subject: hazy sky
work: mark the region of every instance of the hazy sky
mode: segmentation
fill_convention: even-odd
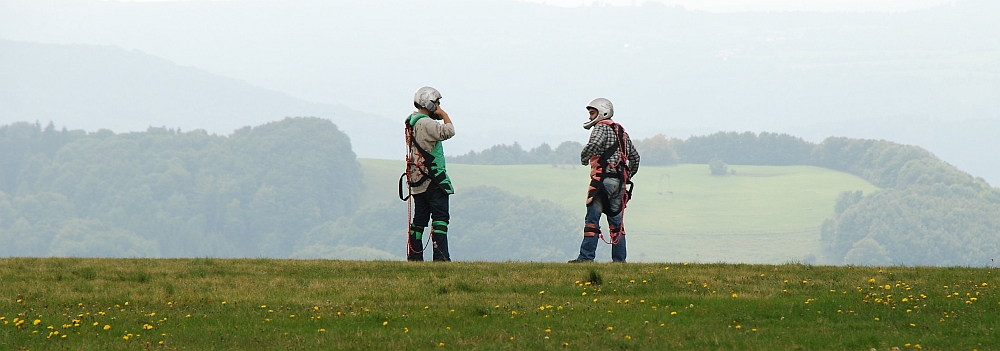
[[[36,43],[114,46],[161,58],[173,65],[201,70],[312,102],[344,106],[393,121],[410,113],[414,87],[429,85],[442,89],[449,112],[462,127],[462,137],[449,141],[449,152],[458,153],[516,141],[527,147],[586,139],[581,105],[598,95],[613,99],[619,117],[639,139],[659,133],[677,137],[725,131],[786,132],[817,142],[828,136],[877,138],[921,145],[968,171],[999,181],[1000,161],[987,165],[967,150],[995,150],[994,121],[1000,121],[1000,43],[997,39],[1000,0],[655,0],[699,11],[669,9],[645,0],[607,0],[614,8],[603,8],[587,0],[520,0],[521,4],[500,0],[284,0],[170,1],[134,4],[111,0],[0,0],[0,39]],[[214,95],[215,108],[231,112],[246,104],[232,98],[231,88]],[[251,123],[246,115],[232,113],[233,119],[215,118],[219,134]],[[151,115],[126,109],[109,100],[113,110],[94,115],[138,119]],[[84,126],[77,114],[60,113],[54,123],[76,129]],[[42,119],[37,112],[26,111],[8,114],[9,120]],[[134,130],[106,120],[89,124],[118,131]],[[87,72],[111,64],[107,59],[79,65]],[[169,125],[188,129],[212,127],[201,122]],[[112,87],[87,86],[112,100]],[[45,81],[25,79],[42,88],[30,91],[51,91]],[[174,86],[179,94],[189,92],[190,81]],[[706,11],[773,11],[769,13],[706,13]],[[387,155],[395,155],[398,145],[384,144]],[[366,148],[359,155],[384,157]],[[889,11],[898,13],[862,13],[858,11]]]
[[[680,5],[686,8],[711,11],[743,11],[747,10],[756,11],[904,11],[925,8],[936,5],[955,2],[953,0],[650,0],[672,5]],[[582,0],[520,0],[526,2],[534,2],[566,7],[610,5],[617,6],[640,5],[648,0],[606,0],[602,1]]]
[[[566,7],[591,6],[627,6],[641,5],[647,1],[658,2],[670,5],[679,5],[689,9],[726,12],[731,11],[876,11],[903,11],[927,8],[935,5],[953,3],[958,0],[605,0],[601,1],[587,0],[515,0],[521,2],[538,3]],[[186,1],[190,0],[117,0],[124,2],[145,2]],[[214,0],[218,1],[231,1],[229,0]]]

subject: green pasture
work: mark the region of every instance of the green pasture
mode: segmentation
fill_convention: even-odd
[[[877,190],[875,186],[853,175],[813,166],[729,166],[737,173],[724,176],[711,176],[707,165],[686,164],[666,167],[642,167],[634,179],[635,191],[625,215],[630,261],[679,261],[781,263],[800,260],[811,253],[822,263],[824,259],[819,241],[819,228],[824,219],[833,217],[835,199],[839,193],[849,190],[861,190],[867,193]],[[449,172],[458,193],[464,188],[487,185],[494,186],[517,195],[550,200],[580,215],[581,229],[585,210],[584,206],[589,170],[586,166],[448,164]],[[364,200],[367,204],[397,200],[396,185],[403,168],[403,161],[360,159],[368,189]],[[603,245],[599,250],[599,258],[607,259],[610,253]]]
[[[459,262],[455,263],[246,259],[134,259],[0,258],[0,350],[234,350],[349,349],[404,350],[430,349],[481,350],[964,350],[991,350],[1000,344],[1000,304],[996,289],[1000,282],[994,268],[878,267],[840,267],[791,264],[775,265],[649,263],[616,264],[514,263]]]

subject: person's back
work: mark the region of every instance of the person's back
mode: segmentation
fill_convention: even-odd
[[[454,192],[451,181],[447,173],[442,142],[454,136],[455,131],[449,115],[440,106],[441,95],[435,88],[424,87],[415,92],[414,105],[417,109],[405,121],[407,131],[406,135],[409,152],[407,159],[407,179],[410,194],[414,203],[413,217],[409,229],[407,259],[411,261],[423,261],[423,251],[422,238],[424,230],[433,216],[431,239],[433,243],[433,261],[451,261],[447,237],[450,216],[448,199]],[[443,125],[435,120],[443,120]]]
[[[599,222],[602,214],[607,215],[612,247],[612,261],[625,263],[626,257],[625,233],[622,221],[624,208],[631,195],[625,187],[633,175],[639,171],[639,154],[622,126],[612,121],[613,106],[609,100],[599,97],[586,106],[591,118],[583,127],[591,130],[590,140],[581,152],[581,164],[591,166],[591,181],[587,198],[587,213],[585,219],[584,237],[578,257],[569,263],[592,262],[595,258],[598,239],[601,234]]]

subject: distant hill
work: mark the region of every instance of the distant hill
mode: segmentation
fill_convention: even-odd
[[[150,127],[180,128],[184,130],[203,129],[211,133],[228,134],[241,127],[261,124],[291,116],[311,116],[329,119],[349,135],[355,154],[368,157],[395,157],[396,153],[392,143],[380,139],[397,125],[387,119],[353,110],[343,106],[307,102],[273,90],[257,87],[240,80],[220,76],[195,68],[180,66],[170,61],[137,51],[129,51],[113,46],[40,44],[0,40],[0,125],[21,121],[53,121],[55,125],[94,131],[105,128],[120,132],[145,130]]]

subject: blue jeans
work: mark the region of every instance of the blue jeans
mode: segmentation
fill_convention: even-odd
[[[612,243],[617,239],[617,244],[612,244],[612,261],[617,262],[625,262],[627,254],[625,235],[618,235],[617,231],[621,231],[622,213],[620,213],[616,216],[608,218],[608,222],[612,232]],[[623,189],[621,185],[621,180],[616,178],[607,178],[603,180],[603,184],[609,196],[610,204],[613,210],[619,209],[621,205],[621,193]],[[594,233],[585,231],[578,258],[582,260],[594,260],[599,239]],[[585,219],[585,226],[600,229],[600,219],[603,213],[603,206],[600,199],[594,198],[592,202],[587,206],[587,213]]]

